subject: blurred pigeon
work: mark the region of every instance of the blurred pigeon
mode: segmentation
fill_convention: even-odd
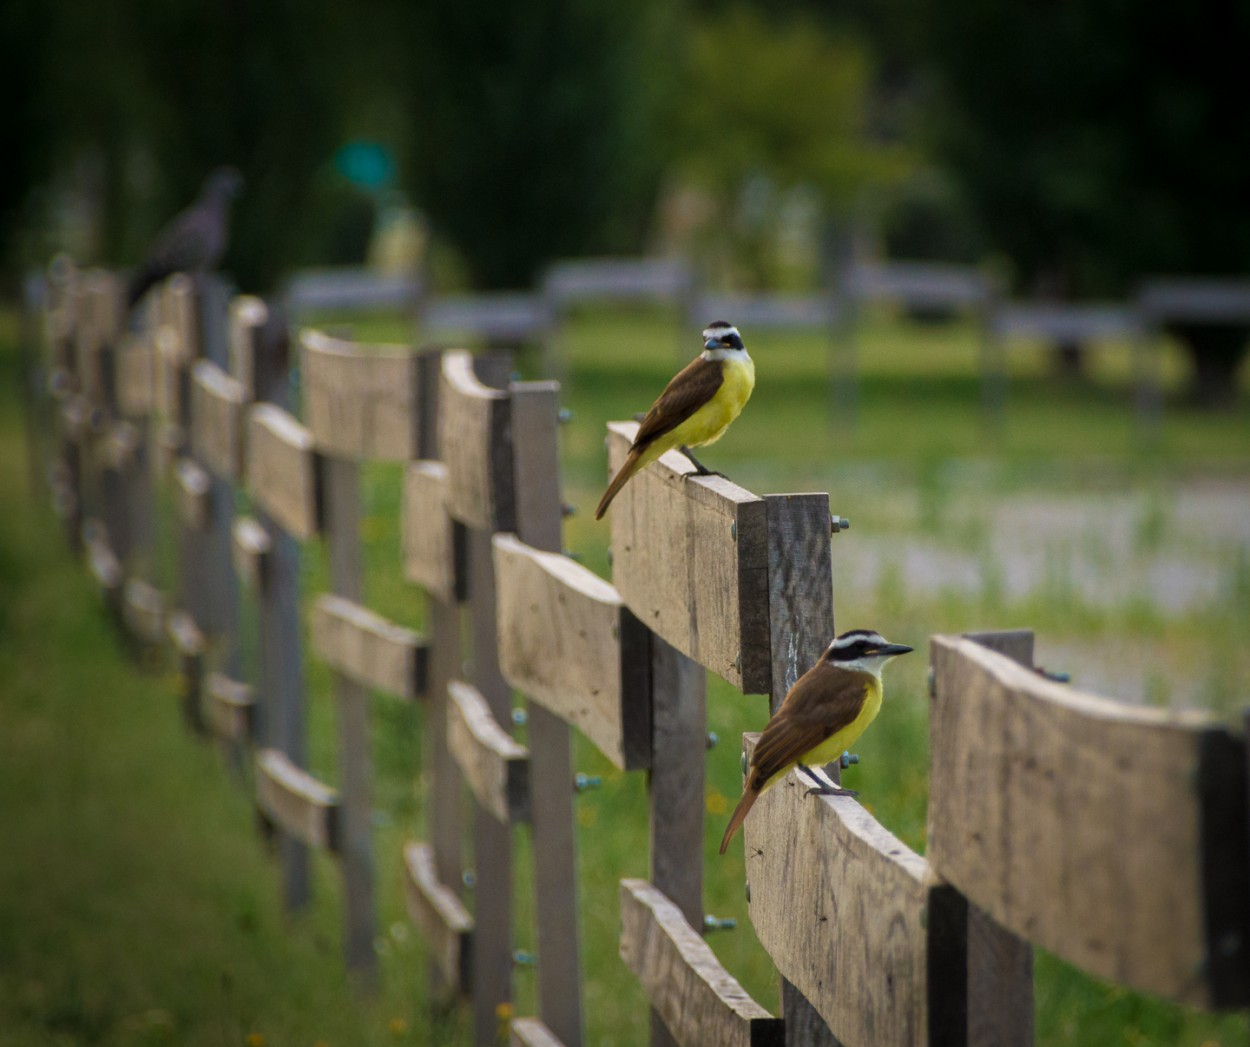
[[[229,204],[243,188],[243,178],[233,167],[220,167],[210,173],[196,202],[178,215],[162,230],[146,258],[131,277],[128,288],[127,308],[133,308],[152,285],[177,272],[197,274],[213,270],[221,260],[228,243]]]

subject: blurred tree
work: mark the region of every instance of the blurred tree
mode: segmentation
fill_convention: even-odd
[[[528,287],[544,264],[562,256],[639,249],[647,230],[664,160],[664,111],[675,82],[678,35],[673,30],[674,8],[660,0],[615,5],[593,0],[535,0],[521,5],[489,0],[428,0],[411,6],[405,40],[413,134],[412,161],[414,197],[436,232],[459,249],[476,284],[487,288]]]
[[[1250,3],[1208,0],[1182,5],[1135,4],[1127,0],[998,4],[982,0],[915,0],[924,31],[917,35],[938,92],[930,111],[937,147],[963,185],[987,238],[1013,261],[1022,287],[1065,297],[1130,293],[1138,277],[1154,273],[1247,275],[1250,268],[1250,118],[1244,81],[1245,50],[1250,40]],[[1194,358],[1197,398],[1210,402],[1232,395],[1233,375],[1246,350],[1246,330],[1204,324],[1176,329]]]
[[[330,2],[249,4],[203,0],[120,0],[103,6],[91,0],[58,0],[56,6],[16,0],[0,13],[4,41],[0,75],[23,80],[8,96],[17,100],[1,119],[16,132],[18,162],[6,166],[0,185],[0,221],[12,220],[40,186],[71,185],[75,196],[85,199],[95,238],[80,248],[86,260],[116,263],[136,260],[164,221],[194,199],[208,170],[227,162],[242,170],[248,186],[236,209],[227,266],[248,291],[269,290],[284,271],[297,265],[363,258],[336,258],[335,249],[362,243],[360,235],[344,238],[342,230],[359,222],[361,198],[333,168],[334,149],[352,132],[395,132],[403,127],[381,104],[395,70],[384,61],[399,59],[391,46],[401,0],[377,0],[350,7]]]
[[[868,48],[854,36],[839,34],[806,17],[793,16],[778,20],[755,9],[737,5],[703,16],[692,38],[690,67],[682,95],[683,128],[679,161],[685,176],[712,193],[718,211],[715,232],[724,251],[726,233],[732,233],[736,265],[756,284],[771,284],[775,268],[770,237],[777,224],[777,208],[760,207],[761,186],[769,186],[778,204],[797,188],[815,191],[826,220],[846,219],[865,191],[896,183],[912,168],[913,154],[903,146],[883,140],[873,129],[873,67]]]

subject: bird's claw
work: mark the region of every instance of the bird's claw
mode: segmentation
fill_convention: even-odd
[[[855,790],[821,784],[819,787],[810,787],[805,791],[805,796],[817,795],[858,797],[859,793]]]

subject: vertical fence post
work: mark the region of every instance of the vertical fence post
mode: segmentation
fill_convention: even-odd
[[[658,636],[652,636],[653,742],[648,788],[651,882],[676,904],[691,927],[703,931],[702,866],[706,736],[706,670]],[[657,1010],[651,1009],[651,1044],[655,1047],[668,1047],[675,1042]]]
[[[582,1043],[581,990],[577,912],[571,736],[569,727],[559,716],[533,701],[528,703],[528,732],[537,935],[539,1015],[546,1026],[566,1047],[577,1047]],[[558,382],[537,382],[512,384],[512,416],[518,537],[535,548],[558,553],[562,550],[562,519],[558,451]]]
[[[772,670],[770,713],[775,713],[788,691],[802,673],[814,665],[835,634],[832,583],[829,500],[826,494],[766,496],[768,547],[768,591]],[[782,979],[782,1010],[785,1021],[785,1042],[792,1047],[837,1047],[838,1043],[817,1011],[795,986]],[[839,779],[837,764],[825,769],[836,783]]]
[[[365,685],[336,672],[336,701],[339,723],[340,798],[339,849],[344,891],[344,946],[347,967],[368,983],[376,979],[376,959],[373,946],[375,928],[371,826],[371,769],[369,723],[369,694]],[[354,461],[337,455],[324,457],[325,509],[331,592],[358,603],[362,600],[362,574],[359,529],[359,465]]]
[[[511,1003],[513,891],[511,825],[479,807],[475,812],[473,833],[475,882],[474,893],[473,989],[474,1039],[479,1045],[496,1041],[499,1025],[499,1007]],[[497,723],[507,729],[511,722],[511,691],[499,668],[492,536],[489,528],[466,527],[466,556],[473,683],[484,699]],[[474,367],[480,381],[496,388],[506,388],[512,364],[508,354],[496,353],[474,359]]]
[[[951,986],[950,993],[931,992],[931,1001],[940,1005],[942,995],[963,1003],[963,1037],[949,1040],[967,1047],[1032,1047],[1034,1028],[1033,973],[1033,951],[1030,943],[1007,931],[950,886],[931,891],[931,908],[949,905],[950,914],[934,913],[936,920],[949,926],[953,933],[931,937],[930,967],[961,975],[961,984]],[[1034,662],[1034,634],[1030,629],[965,634],[971,639],[1031,669]]]
[[[298,542],[258,506],[255,513],[269,540],[270,552],[259,595],[261,644],[261,723],[259,737],[267,745],[279,749],[300,767],[306,764],[304,685],[299,619],[300,561]],[[250,358],[256,400],[286,408],[290,404],[289,367],[289,337],[284,317],[271,304],[264,325],[254,330]],[[292,911],[304,908],[311,902],[311,883],[307,845],[285,832],[280,832],[279,848],[285,908]]]
[[[426,595],[426,628],[430,641],[426,711],[424,723],[425,771],[429,785],[427,793],[427,826],[438,882],[460,895],[463,877],[462,839],[464,828],[462,801],[463,785],[459,769],[447,745],[448,683],[464,676],[461,610],[457,604]],[[419,459],[438,460],[438,422],[441,351],[423,351],[418,360],[419,422],[416,453]],[[430,989],[437,998],[457,986],[445,986],[438,965],[430,964]],[[454,544],[463,547],[466,536],[461,524],[453,522]],[[464,579],[457,576],[456,585],[463,585]]]

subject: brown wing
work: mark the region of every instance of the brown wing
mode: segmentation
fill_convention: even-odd
[[[795,683],[778,711],[764,729],[753,753],[751,784],[758,788],[823,741],[852,722],[861,709],[865,691],[857,674],[839,670],[823,659]]]
[[[711,399],[723,382],[723,371],[719,362],[706,360],[700,355],[673,378],[649,410],[641,423],[633,444],[637,448],[643,447],[680,424]]]

